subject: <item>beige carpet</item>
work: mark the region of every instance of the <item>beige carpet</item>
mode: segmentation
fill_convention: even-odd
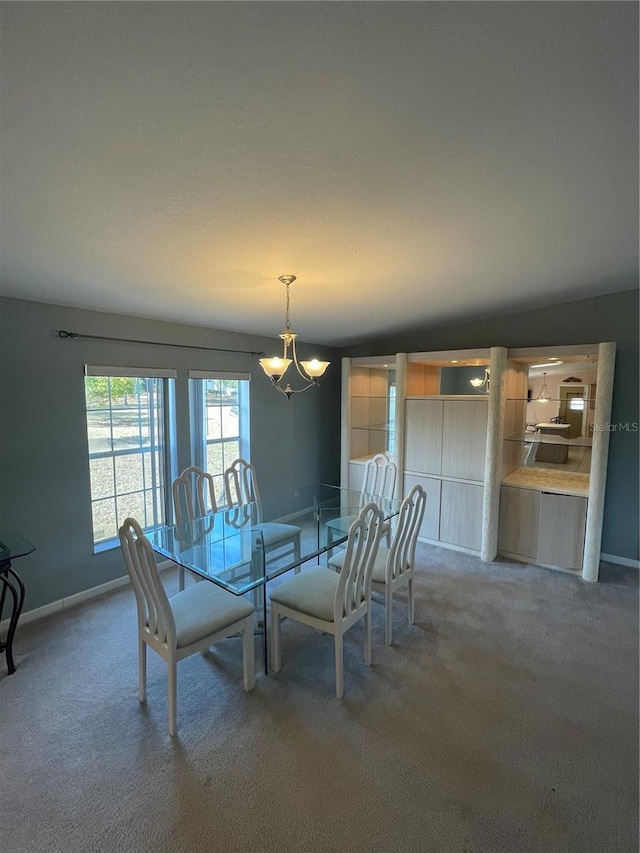
[[[444,550],[420,546],[415,627],[407,627],[405,601],[396,604],[394,647],[383,646],[383,607],[376,607],[374,667],[363,666],[361,627],[350,632],[345,651],[346,696],[335,700],[332,639],[287,621],[283,626],[283,671],[276,677],[259,676],[252,694],[242,691],[240,642],[228,639],[206,657],[197,655],[179,664],[179,736],[172,740],[167,733],[165,671],[161,660],[150,652],[148,704],[138,704],[134,596],[129,587],[52,618],[18,628],[15,675],[0,669],[0,853],[201,853],[413,853],[638,852],[638,572],[605,567],[599,585],[588,585],[573,576],[506,562],[489,564]]]

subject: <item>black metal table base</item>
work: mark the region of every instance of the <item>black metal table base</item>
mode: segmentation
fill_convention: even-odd
[[[12,568],[9,560],[0,562],[0,583],[2,583],[2,591],[0,595],[0,620],[1,620],[5,602],[7,590],[12,594],[12,607],[7,634],[5,640],[0,642],[0,653],[4,651],[6,655],[8,673],[12,675],[15,671],[15,666],[13,658],[13,641],[18,622],[23,606],[25,594],[25,588],[21,579]]]

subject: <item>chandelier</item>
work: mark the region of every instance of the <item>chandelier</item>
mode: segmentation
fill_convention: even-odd
[[[265,373],[271,380],[274,387],[289,399],[292,394],[301,392],[318,385],[316,380],[323,375],[330,362],[320,361],[314,358],[308,361],[298,361],[296,350],[296,342],[297,334],[291,329],[290,312],[290,285],[298,278],[294,275],[283,275],[277,279],[286,286],[286,300],[285,329],[279,336],[283,343],[283,357],[262,357],[259,361]],[[307,384],[303,387],[294,390],[289,383],[284,387],[280,386],[281,381],[292,362],[298,373]]]
[[[543,374],[543,381],[539,393],[537,397],[537,401],[540,402],[545,403],[550,401],[550,393],[547,386],[546,381],[546,377],[547,373],[545,371]]]

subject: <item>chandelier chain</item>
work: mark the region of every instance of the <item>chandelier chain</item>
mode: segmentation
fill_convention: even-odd
[[[290,286],[288,282],[286,285],[286,315],[285,329],[289,332],[291,328],[290,313]]]

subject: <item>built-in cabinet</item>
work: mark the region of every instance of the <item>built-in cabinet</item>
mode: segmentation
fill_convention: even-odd
[[[413,397],[406,399],[404,488],[419,481],[427,491],[427,507],[422,536],[434,542],[442,542],[465,550],[480,551],[482,536],[482,514],[487,424],[487,398]]]
[[[541,565],[578,570],[582,568],[588,498],[512,487],[502,485],[501,490],[499,533],[499,551],[506,556],[527,560]]]
[[[427,507],[419,536],[425,541],[476,554],[489,561],[500,555],[532,563],[581,573],[584,580],[597,580],[599,563],[609,434],[605,426],[610,419],[615,343],[512,351],[497,347],[490,350],[402,354],[381,358],[343,360],[342,484],[359,490],[366,460],[378,452],[387,452],[398,464],[397,496],[404,496],[418,482],[427,492]],[[568,429],[554,422],[572,407],[585,413]],[[538,379],[540,368],[553,372]],[[546,394],[545,383],[556,394]]]

